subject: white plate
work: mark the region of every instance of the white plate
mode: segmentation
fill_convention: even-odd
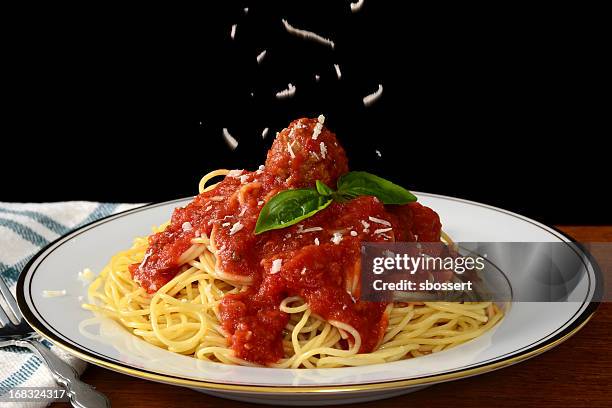
[[[602,282],[595,265],[585,265],[586,272],[574,291],[573,298],[583,302],[549,303],[513,303],[501,323],[491,331],[480,337],[456,348],[419,358],[362,367],[304,370],[240,367],[201,361],[157,348],[132,335],[108,318],[96,317],[80,307],[79,297],[86,296],[86,288],[77,278],[77,272],[87,267],[99,272],[113,254],[130,246],[135,236],[149,235],[152,227],[169,219],[174,208],[191,201],[191,197],[134,209],[96,221],[60,238],[41,251],[25,268],[19,279],[17,290],[19,306],[29,323],[43,336],[75,355],[94,364],[139,377],[188,387],[223,397],[254,402],[303,405],[346,403],[379,399],[410,392],[428,385],[483,373],[521,361],[552,348],[579,330],[588,320],[598,305],[591,301]],[[504,242],[570,242],[569,238],[554,229],[514,213],[474,202],[419,192],[419,201],[439,212],[445,230],[457,241]],[[66,289],[67,296],[47,299],[41,295],[43,290]],[[511,271],[503,271],[511,278]]]

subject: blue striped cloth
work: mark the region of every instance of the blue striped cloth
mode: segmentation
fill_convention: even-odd
[[[75,201],[71,202],[34,204],[0,202],[0,275],[14,293],[16,281],[21,270],[37,251],[60,236],[65,234],[78,227],[105,216],[138,206],[140,204],[122,204]],[[15,386],[54,386],[55,384],[51,374],[38,357],[24,349],[13,347],[0,348],[0,396]],[[85,368],[86,364],[49,343],[45,344],[75,368],[80,375]],[[43,407],[46,403],[27,403],[27,407]]]

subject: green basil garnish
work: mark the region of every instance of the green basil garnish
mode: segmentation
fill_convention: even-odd
[[[385,179],[367,172],[359,171],[347,173],[339,178],[337,183],[338,187],[337,193],[346,198],[352,198],[365,195],[374,196],[381,200],[385,204],[405,204],[418,200],[412,193],[404,188]]]
[[[266,231],[284,228],[295,224],[311,216],[324,209],[333,201],[343,202],[359,196],[375,196],[385,204],[405,204],[418,200],[414,195],[402,187],[382,178],[366,172],[357,171],[347,173],[338,179],[336,192],[320,180],[316,180],[316,188],[293,189],[280,192],[267,202],[260,212],[255,229],[255,235]]]
[[[284,228],[293,225],[327,207],[332,201],[332,197],[328,195],[320,195],[316,189],[300,189],[288,190],[280,192],[267,202],[260,212],[255,229],[256,234],[271,230]]]
[[[316,189],[319,194],[326,196],[333,195],[334,191],[324,183],[317,179],[316,184]]]

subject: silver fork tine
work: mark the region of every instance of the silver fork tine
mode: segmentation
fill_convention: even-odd
[[[18,308],[16,301],[10,290],[4,281],[5,280],[0,276],[0,292],[17,321],[14,323],[19,324],[23,319],[22,315]],[[4,314],[7,315],[6,311]]]
[[[4,310],[3,307],[0,307],[0,328],[4,327],[10,324],[11,324],[11,322],[8,316]]]

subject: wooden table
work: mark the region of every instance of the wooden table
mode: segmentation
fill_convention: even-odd
[[[526,406],[542,407],[612,407],[612,303],[601,304],[593,319],[577,334],[559,346],[528,361],[490,373],[466,379],[436,385],[421,391],[399,397],[358,405],[363,408],[384,407],[453,407],[510,407],[514,408]],[[213,397],[187,389],[138,379],[90,365],[82,377],[84,381],[94,386],[109,397],[114,407],[147,408],[164,407],[198,408],[222,406],[226,408],[256,406]],[[601,227],[589,226],[567,226],[559,228],[579,241],[612,242],[612,226]],[[56,408],[68,404],[54,404]]]

